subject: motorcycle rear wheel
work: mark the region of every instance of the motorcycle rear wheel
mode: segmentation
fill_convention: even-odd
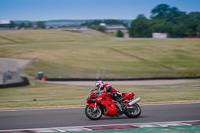
[[[141,113],[141,109],[139,105],[137,103],[129,107],[134,107],[132,108],[126,108],[125,112],[124,112],[127,117],[132,118],[138,118],[139,117]]]
[[[100,108],[98,107],[96,107],[96,111],[94,113],[94,108],[91,106],[87,105],[85,109],[85,113],[88,118],[92,120],[99,120],[102,116],[102,112]]]

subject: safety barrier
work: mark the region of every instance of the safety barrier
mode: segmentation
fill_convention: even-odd
[[[20,77],[20,82],[12,83],[4,84],[0,84],[0,88],[2,88],[15,87],[26,86],[30,85],[29,80],[25,77]]]
[[[47,81],[49,79],[77,79],[75,80],[82,79],[80,80],[89,79],[150,79],[148,78],[152,79],[171,78],[182,78],[184,77],[193,78],[197,77],[196,78],[200,77],[200,71],[179,71],[167,70],[149,71],[115,71],[101,70],[93,71],[85,70],[87,71],[81,70],[39,70],[47,77]]]

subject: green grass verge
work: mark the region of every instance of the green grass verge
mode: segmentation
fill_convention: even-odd
[[[69,132],[72,133],[134,133],[132,132],[137,133],[200,133],[200,125],[194,125],[190,126],[179,126],[163,127],[157,127],[141,128],[126,129],[122,129],[108,130],[104,130],[88,131],[83,131]]]
[[[79,105],[83,106],[86,105],[86,97],[89,91],[92,87],[93,86],[80,86],[60,85],[48,84],[31,82],[31,85],[26,87],[17,87],[4,89],[0,89],[0,109],[11,108],[15,108],[19,107],[21,108],[28,107],[35,108],[46,107],[75,106]],[[193,100],[200,100],[200,88],[190,88],[168,89],[148,89],[138,88],[139,86],[135,87],[136,86],[113,86],[113,87],[122,92],[130,92],[134,91],[136,95],[134,96],[137,97],[141,97],[142,100],[139,104],[159,102],[162,103],[177,101],[175,102],[187,102]],[[147,87],[151,87],[153,86],[149,86]],[[136,88],[138,89],[133,89]]]

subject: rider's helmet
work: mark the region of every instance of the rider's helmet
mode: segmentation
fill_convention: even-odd
[[[99,80],[101,81],[97,81],[95,84],[95,87],[97,87],[99,91],[103,89],[104,88],[104,84],[103,81]]]

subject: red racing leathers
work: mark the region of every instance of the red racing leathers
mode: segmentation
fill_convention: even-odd
[[[121,98],[121,93],[120,92],[116,90],[108,84],[106,83],[103,88],[105,90],[107,91],[105,92],[110,92],[111,93],[111,97],[115,100],[118,101],[118,104],[119,102],[122,107],[120,110],[122,111],[125,106],[126,105],[122,102],[120,96]]]
[[[104,86],[104,90],[106,90],[106,92],[115,93],[119,93],[119,94],[121,93],[110,86],[110,85],[106,83]]]

